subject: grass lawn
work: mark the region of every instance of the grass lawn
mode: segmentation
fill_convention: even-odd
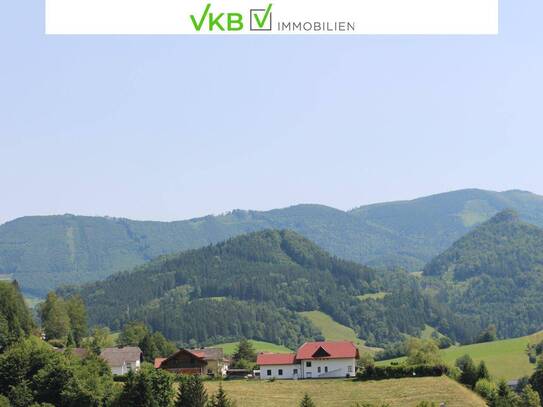
[[[335,321],[328,315],[320,311],[310,311],[308,312],[300,312],[299,314],[307,318],[318,328],[319,328],[326,340],[334,341],[343,340],[347,340],[352,342],[362,350],[374,352],[379,349],[366,347],[363,340],[358,339],[354,330]]]
[[[528,357],[525,352],[526,345],[529,343],[535,343],[543,340],[543,331],[531,336],[485,343],[462,346],[455,346],[441,351],[443,358],[446,363],[453,364],[457,358],[466,354],[470,355],[476,363],[484,360],[491,374],[498,378],[503,378],[509,380],[519,378],[526,375],[531,375],[535,369],[535,365],[529,363]],[[379,366],[389,364],[393,361],[400,361],[404,358],[378,362]]]
[[[415,407],[419,402],[424,401],[434,402],[438,405],[442,402],[446,403],[447,407],[485,407],[483,400],[463,386],[446,377],[437,378],[411,378],[366,382],[338,379],[334,380],[266,381],[249,381],[243,380],[223,381],[223,386],[229,397],[237,403],[237,407],[296,407],[305,393],[309,394],[318,407],[352,407],[356,402],[387,403],[392,407]],[[218,381],[210,381],[205,383],[209,394],[216,391],[219,385]]]
[[[293,351],[283,346],[267,342],[251,340],[250,341],[257,352],[279,352],[277,353],[286,352],[291,352]],[[213,345],[210,347],[219,348],[223,348],[224,354],[226,355],[230,355],[234,354],[237,348],[238,342],[233,342],[227,343]]]

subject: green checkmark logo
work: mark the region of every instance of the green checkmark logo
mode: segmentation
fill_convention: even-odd
[[[259,13],[253,13],[254,18],[257,24],[260,29],[263,29],[270,14],[272,8],[272,4],[270,3],[265,11],[264,15],[263,16],[261,20],[258,14]]]

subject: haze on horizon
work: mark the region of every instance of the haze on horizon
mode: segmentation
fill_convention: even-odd
[[[43,4],[25,0],[6,4],[0,19],[0,113],[0,223],[22,216],[70,213],[154,220],[179,220],[240,209],[264,210],[311,202],[344,209],[380,202],[409,199],[464,188],[477,188],[501,191],[515,188],[543,194],[543,125],[540,114],[543,91],[543,28],[540,23],[543,3],[536,0],[501,2],[501,34],[496,37],[241,37],[237,38],[157,37],[44,37]]]

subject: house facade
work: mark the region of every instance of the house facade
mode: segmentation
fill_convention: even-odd
[[[191,349],[190,352],[195,355],[202,358],[206,363],[206,373],[208,376],[219,377],[224,377],[228,370],[228,364],[225,358],[223,348],[200,348],[198,349]]]
[[[107,363],[111,370],[113,375],[123,375],[128,373],[131,371],[139,371],[143,357],[143,353],[139,347],[128,347],[105,348],[101,350],[100,357]]]
[[[345,341],[324,341],[320,342],[309,342],[304,344],[298,349],[296,353],[281,354],[275,353],[260,353],[257,358],[257,363],[260,367],[260,379],[302,379],[325,378],[337,378],[354,377],[356,372],[356,361],[359,357],[359,352],[355,345],[351,342]]]
[[[223,352],[222,348],[201,348],[192,350],[182,349],[179,350],[168,358],[159,358],[155,359],[155,368],[159,368],[167,370],[173,373],[195,375],[205,375],[217,377],[221,377],[225,375],[228,368]]]

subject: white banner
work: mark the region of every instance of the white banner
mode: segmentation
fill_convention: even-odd
[[[379,34],[402,35],[493,35],[498,33],[498,0],[329,0],[231,0],[227,1],[199,0],[46,0],[46,34],[152,34],[245,35],[249,34],[264,35],[321,34],[364,35]]]

